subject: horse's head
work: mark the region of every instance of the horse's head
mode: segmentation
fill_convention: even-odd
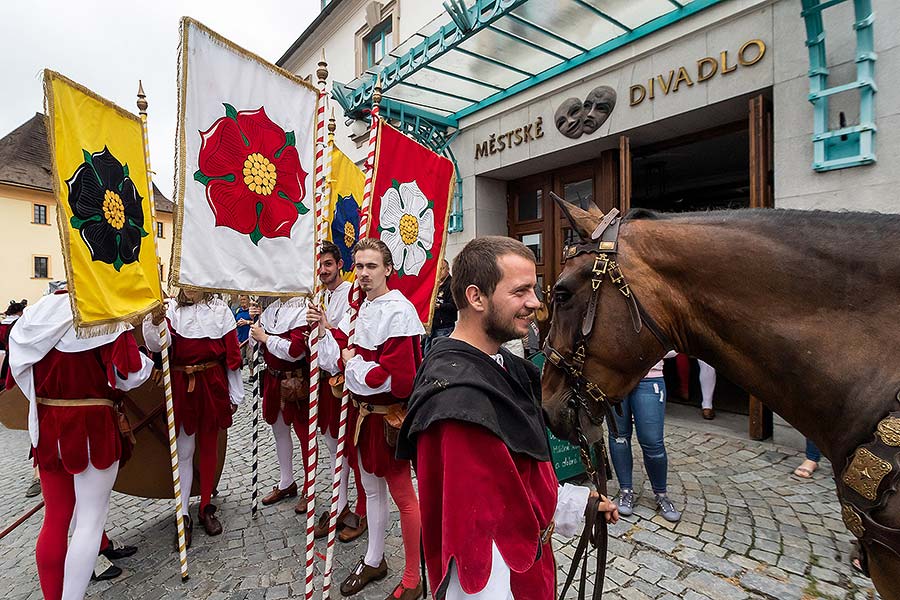
[[[665,351],[657,339],[636,315],[637,306],[622,289],[625,281],[616,282],[617,274],[607,272],[597,290],[596,310],[591,321],[588,307],[595,290],[591,279],[597,279],[596,266],[597,252],[587,252],[568,257],[551,293],[551,324],[546,343],[570,364],[577,362],[576,353],[579,340],[584,341],[583,377],[614,402],[628,393]],[[589,441],[596,441],[602,434],[597,422],[605,411],[597,400],[573,393],[574,377],[560,366],[547,359],[542,378],[543,404],[551,429],[557,437],[576,442],[575,424],[577,418]],[[592,207],[588,212],[566,202],[558,202],[582,243],[591,242],[593,233],[603,219],[603,213]],[[618,260],[618,256],[610,254],[608,258]]]

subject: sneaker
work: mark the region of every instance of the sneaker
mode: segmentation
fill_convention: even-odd
[[[670,522],[678,522],[681,518],[681,513],[677,511],[673,503],[666,494],[656,494],[657,510],[662,515],[664,519]]]
[[[39,478],[34,478],[31,483],[24,496],[27,498],[35,497],[41,494],[41,483]]]
[[[617,504],[619,510],[619,514],[626,517],[631,516],[633,513],[635,499],[634,498],[634,492],[632,489],[624,488],[620,490],[615,499],[615,503]]]

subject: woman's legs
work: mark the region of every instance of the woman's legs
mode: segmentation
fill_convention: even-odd
[[[360,472],[366,493],[368,513],[368,544],[364,562],[371,567],[379,567],[384,556],[385,539],[389,515],[387,483],[385,479],[376,476],[367,472],[363,466],[361,457],[359,457]]]
[[[109,508],[110,495],[118,472],[119,464],[117,460],[107,469],[99,470],[89,464],[85,471],[74,476],[74,485],[76,501],[74,515],[76,525],[66,556],[62,600],[82,600],[96,562]]]
[[[182,506],[182,514],[188,517],[189,513],[190,497],[193,479],[193,458],[195,450],[195,435],[187,435],[181,427],[177,437],[176,445],[178,454],[179,466],[179,476],[181,488]]]
[[[418,499],[412,483],[410,467],[407,467],[400,471],[389,473],[386,478],[391,495],[400,512],[401,535],[403,542],[405,558],[405,568],[401,582],[404,588],[415,588],[421,580],[420,573],[421,564],[419,546],[421,530],[421,522]]]
[[[613,414],[619,434],[614,436],[610,428],[609,439],[609,445],[610,459],[613,465],[619,484],[620,489],[633,490],[633,461],[631,441],[632,435],[632,421],[631,400],[633,392],[625,397],[621,405],[622,409],[622,417],[615,412]]]
[[[58,600],[62,599],[64,573],[67,550],[68,532],[75,506],[75,492],[73,476],[63,470],[42,472],[42,492],[45,505],[43,523],[37,540],[36,551],[36,560],[41,589],[46,600]]]
[[[819,461],[821,460],[821,453],[813,441],[807,438],[806,441],[806,458],[803,463],[795,469],[794,474],[801,478],[807,479],[812,477],[813,472],[817,470]]]
[[[664,444],[665,386],[663,378],[643,379],[629,396],[637,437],[642,449],[645,468],[654,493],[658,495],[667,494],[667,452]]]

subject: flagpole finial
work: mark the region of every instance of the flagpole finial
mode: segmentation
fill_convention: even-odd
[[[382,99],[381,79],[379,74],[376,79],[372,97],[373,106],[380,103]]]
[[[316,71],[317,80],[320,88],[324,89],[326,84],[329,73],[327,63],[325,57],[325,52],[323,47],[322,51],[322,55],[320,60],[318,63],[318,67]]]
[[[137,106],[139,110],[139,114],[146,115],[148,104],[146,99],[146,95],[143,89],[141,80],[139,80],[139,88],[137,94]]]
[[[334,111],[334,106],[331,109],[331,115],[328,121],[327,130],[328,128],[329,135],[333,136],[336,130],[336,121]]]

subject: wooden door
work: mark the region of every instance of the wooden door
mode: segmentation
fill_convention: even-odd
[[[770,101],[761,94],[751,98],[749,102],[750,188],[750,208],[770,208],[774,207],[773,182],[772,111]],[[756,441],[773,437],[773,414],[756,397],[749,395],[749,436]]]
[[[511,182],[508,189],[508,226],[509,236],[521,241],[535,253],[539,297],[542,301],[549,287],[555,280],[557,274],[553,258],[555,250],[555,242],[553,230],[555,208],[549,194],[552,189],[550,173],[544,173]]]

